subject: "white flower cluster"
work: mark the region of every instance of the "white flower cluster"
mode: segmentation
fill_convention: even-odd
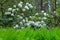
[[[26,10],[27,9],[23,8],[22,11],[25,12]]]
[[[38,13],[34,14],[38,16],[40,14]]]
[[[3,13],[6,15],[9,15],[14,16],[14,13],[8,12]]]
[[[15,12],[16,10],[17,9],[9,8],[8,7],[8,11],[11,12]]]
[[[14,12],[17,12],[18,13],[19,11],[22,11],[22,12],[28,11],[27,13],[29,13],[29,11],[31,11],[30,9],[32,9],[33,10],[34,7],[33,5],[27,2],[26,4],[25,4],[21,1],[17,5],[13,5],[13,8],[8,8],[8,10],[9,12],[13,12],[14,13]],[[29,10],[29,11],[28,11]]]
[[[29,7],[27,6],[23,7],[28,10],[29,10]]]
[[[18,5],[19,8],[22,8],[23,7],[22,3],[23,4],[22,0]]]
[[[28,3],[26,3],[25,7],[24,5],[24,9],[30,10],[28,9],[32,8],[31,9],[33,8],[32,4]]]
[[[33,8],[32,4],[28,3],[25,4],[31,8]]]
[[[40,11],[43,13],[44,13],[44,10]]]
[[[14,8],[16,8],[16,5],[13,5]]]
[[[49,13],[48,15],[45,11],[44,13],[44,10],[40,11],[45,15],[43,16],[49,16]]]
[[[48,14],[46,13],[44,13],[44,16],[48,16]]]
[[[20,28],[24,27],[22,28],[27,27],[29,27],[32,26],[30,27],[34,26],[34,28],[40,27],[39,28],[43,26],[46,26],[46,23],[43,21],[35,21],[37,22],[32,21],[28,21],[28,18],[24,19],[18,23],[21,25],[17,25],[17,24],[13,27],[15,28],[19,28],[20,26]]]
[[[21,0],[17,5],[13,5],[14,8],[8,8],[8,12],[5,12],[5,14],[11,14],[11,16],[14,16],[18,22],[17,24],[16,23],[14,23],[15,25],[14,25],[14,28],[22,28],[22,29],[26,27],[34,26],[34,27],[42,27],[42,26],[46,26],[46,22],[45,21],[48,18],[46,16],[49,16],[50,15],[44,12],[44,10],[41,11],[44,16],[43,17],[40,16],[40,13],[36,12],[36,13],[34,13],[35,11],[32,13],[32,10],[35,7],[33,5],[27,2],[25,5]],[[28,17],[24,15],[28,15]],[[32,13],[30,16],[30,13]],[[35,14],[33,15],[33,13]],[[32,21],[33,19],[34,21]],[[29,16],[28,13],[29,13]],[[27,12],[25,13],[25,12]],[[30,11],[31,10],[31,11]],[[9,12],[10,12],[10,13]],[[30,13],[29,12],[30,12]],[[33,16],[32,15],[33,15]]]
[[[10,15],[12,13],[10,12],[5,12],[5,15]]]
[[[12,11],[12,8],[8,8],[8,11]]]

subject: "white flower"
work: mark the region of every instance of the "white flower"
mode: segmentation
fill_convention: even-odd
[[[26,16],[26,22],[28,22],[28,18]]]
[[[12,12],[15,12],[16,9],[12,9]]]
[[[20,25],[16,24],[15,27],[18,28],[19,26]]]
[[[13,12],[11,15],[12,16],[14,16]]]
[[[47,15],[47,13],[44,13],[44,15]]]
[[[21,9],[22,6],[21,2],[20,4],[19,2],[18,7],[20,7]]]
[[[59,2],[56,2],[56,4],[59,4]]]
[[[22,9],[23,12],[27,11],[25,10],[27,9]]]
[[[47,13],[44,13],[44,16],[47,16]]]
[[[12,11],[12,8],[8,8],[8,11]]]
[[[41,24],[39,24],[38,27],[41,27]]]
[[[45,21],[40,21],[43,22]]]
[[[20,24],[23,24],[21,21]]]
[[[20,17],[20,15],[16,15],[19,17]]]
[[[28,26],[31,26],[29,25],[34,24],[34,21],[29,21],[25,24]]]
[[[16,15],[21,19],[23,19],[23,17],[19,15]]]
[[[35,22],[33,21],[29,21],[30,24]]]
[[[30,4],[28,4],[28,6],[33,6]]]
[[[27,6],[25,6],[25,9],[29,10],[29,7]]]
[[[7,15],[11,14],[11,12],[5,12],[5,15]]]
[[[24,22],[25,22],[25,19],[21,20]]]
[[[33,8],[33,6],[30,6],[30,8]]]
[[[16,8],[16,5],[13,5],[14,8]]]
[[[34,7],[30,4],[27,5],[31,8],[32,8]]]
[[[56,11],[53,12],[56,13]]]
[[[22,0],[21,2],[20,0],[20,4],[23,4]]]
[[[21,17],[20,15],[20,19],[23,19],[22,15]]]
[[[26,22],[28,22],[28,19],[26,19]]]
[[[26,4],[27,5],[29,5],[28,1]]]
[[[34,14],[37,15],[39,15],[39,13]]]
[[[24,18],[27,19],[28,19],[28,17]]]
[[[48,14],[46,13],[44,13],[44,16],[48,16]]]
[[[32,16],[29,16],[29,18],[32,18]]]
[[[20,8],[16,8],[17,12],[19,9]]]
[[[40,24],[40,22],[38,21],[34,23],[35,26],[39,26]]]
[[[36,22],[39,24],[42,22],[38,21]]]
[[[27,26],[30,26],[30,23],[26,23]]]
[[[43,17],[43,19],[48,19],[45,17]]]
[[[42,19],[41,23],[45,23]]]
[[[44,26],[46,26],[45,22],[43,25]]]
[[[41,12],[44,13],[43,9]]]
[[[38,26],[38,23],[35,22],[34,25],[37,26]]]

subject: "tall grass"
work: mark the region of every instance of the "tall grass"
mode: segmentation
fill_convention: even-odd
[[[37,29],[35,30],[31,28],[19,29],[5,28],[7,29],[3,28],[0,28],[0,40],[60,40],[60,28],[55,28],[48,30],[47,28],[43,28]]]

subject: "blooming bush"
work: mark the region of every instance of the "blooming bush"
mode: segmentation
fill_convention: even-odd
[[[43,9],[40,13],[36,12],[35,8],[36,7],[31,4],[27,2],[28,3],[25,3],[21,1],[17,4],[14,4],[12,8],[10,7],[8,8],[4,15],[4,19],[1,19],[4,21],[1,23],[5,25],[3,26],[13,26],[13,28],[23,28],[28,27],[39,28],[45,26],[51,28],[49,27],[59,26],[60,24],[60,19],[59,16],[60,18],[59,12],[60,14],[59,9],[56,9],[58,10],[53,12],[56,14],[50,13],[43,12],[45,11]]]
[[[16,5],[12,5],[14,6],[12,8],[8,8],[4,15],[5,15],[6,20],[7,19],[6,22],[7,20],[14,21],[13,24],[15,25],[16,24],[20,24],[18,23],[22,21],[25,22],[25,17],[26,19],[30,16],[33,16],[35,13],[35,9],[33,5],[27,2],[28,3],[22,3],[24,2],[20,1],[21,2]],[[9,18],[7,18],[7,17],[8,17]]]
[[[5,12],[6,19],[8,17],[9,20],[13,23],[10,23],[13,24],[14,28],[28,27],[27,26],[31,26],[33,27],[36,28],[36,27],[46,26],[46,24],[43,19],[46,19],[46,17],[43,17],[43,19],[41,19],[42,14],[41,16],[39,15],[40,13],[38,13],[35,11],[35,7],[31,4],[27,2],[25,5],[21,0],[20,3],[18,3],[17,5],[13,5],[13,8],[8,8],[7,12]],[[46,16],[46,13],[43,14]],[[44,12],[43,10],[42,12]],[[10,22],[8,21],[8,23]],[[37,26],[35,27],[35,26]],[[12,21],[13,21],[13,22]]]

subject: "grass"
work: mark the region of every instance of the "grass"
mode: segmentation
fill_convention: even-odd
[[[60,28],[54,28],[49,30],[45,28],[42,28],[34,30],[31,28],[19,29],[6,28],[0,28],[0,40],[60,40]]]

